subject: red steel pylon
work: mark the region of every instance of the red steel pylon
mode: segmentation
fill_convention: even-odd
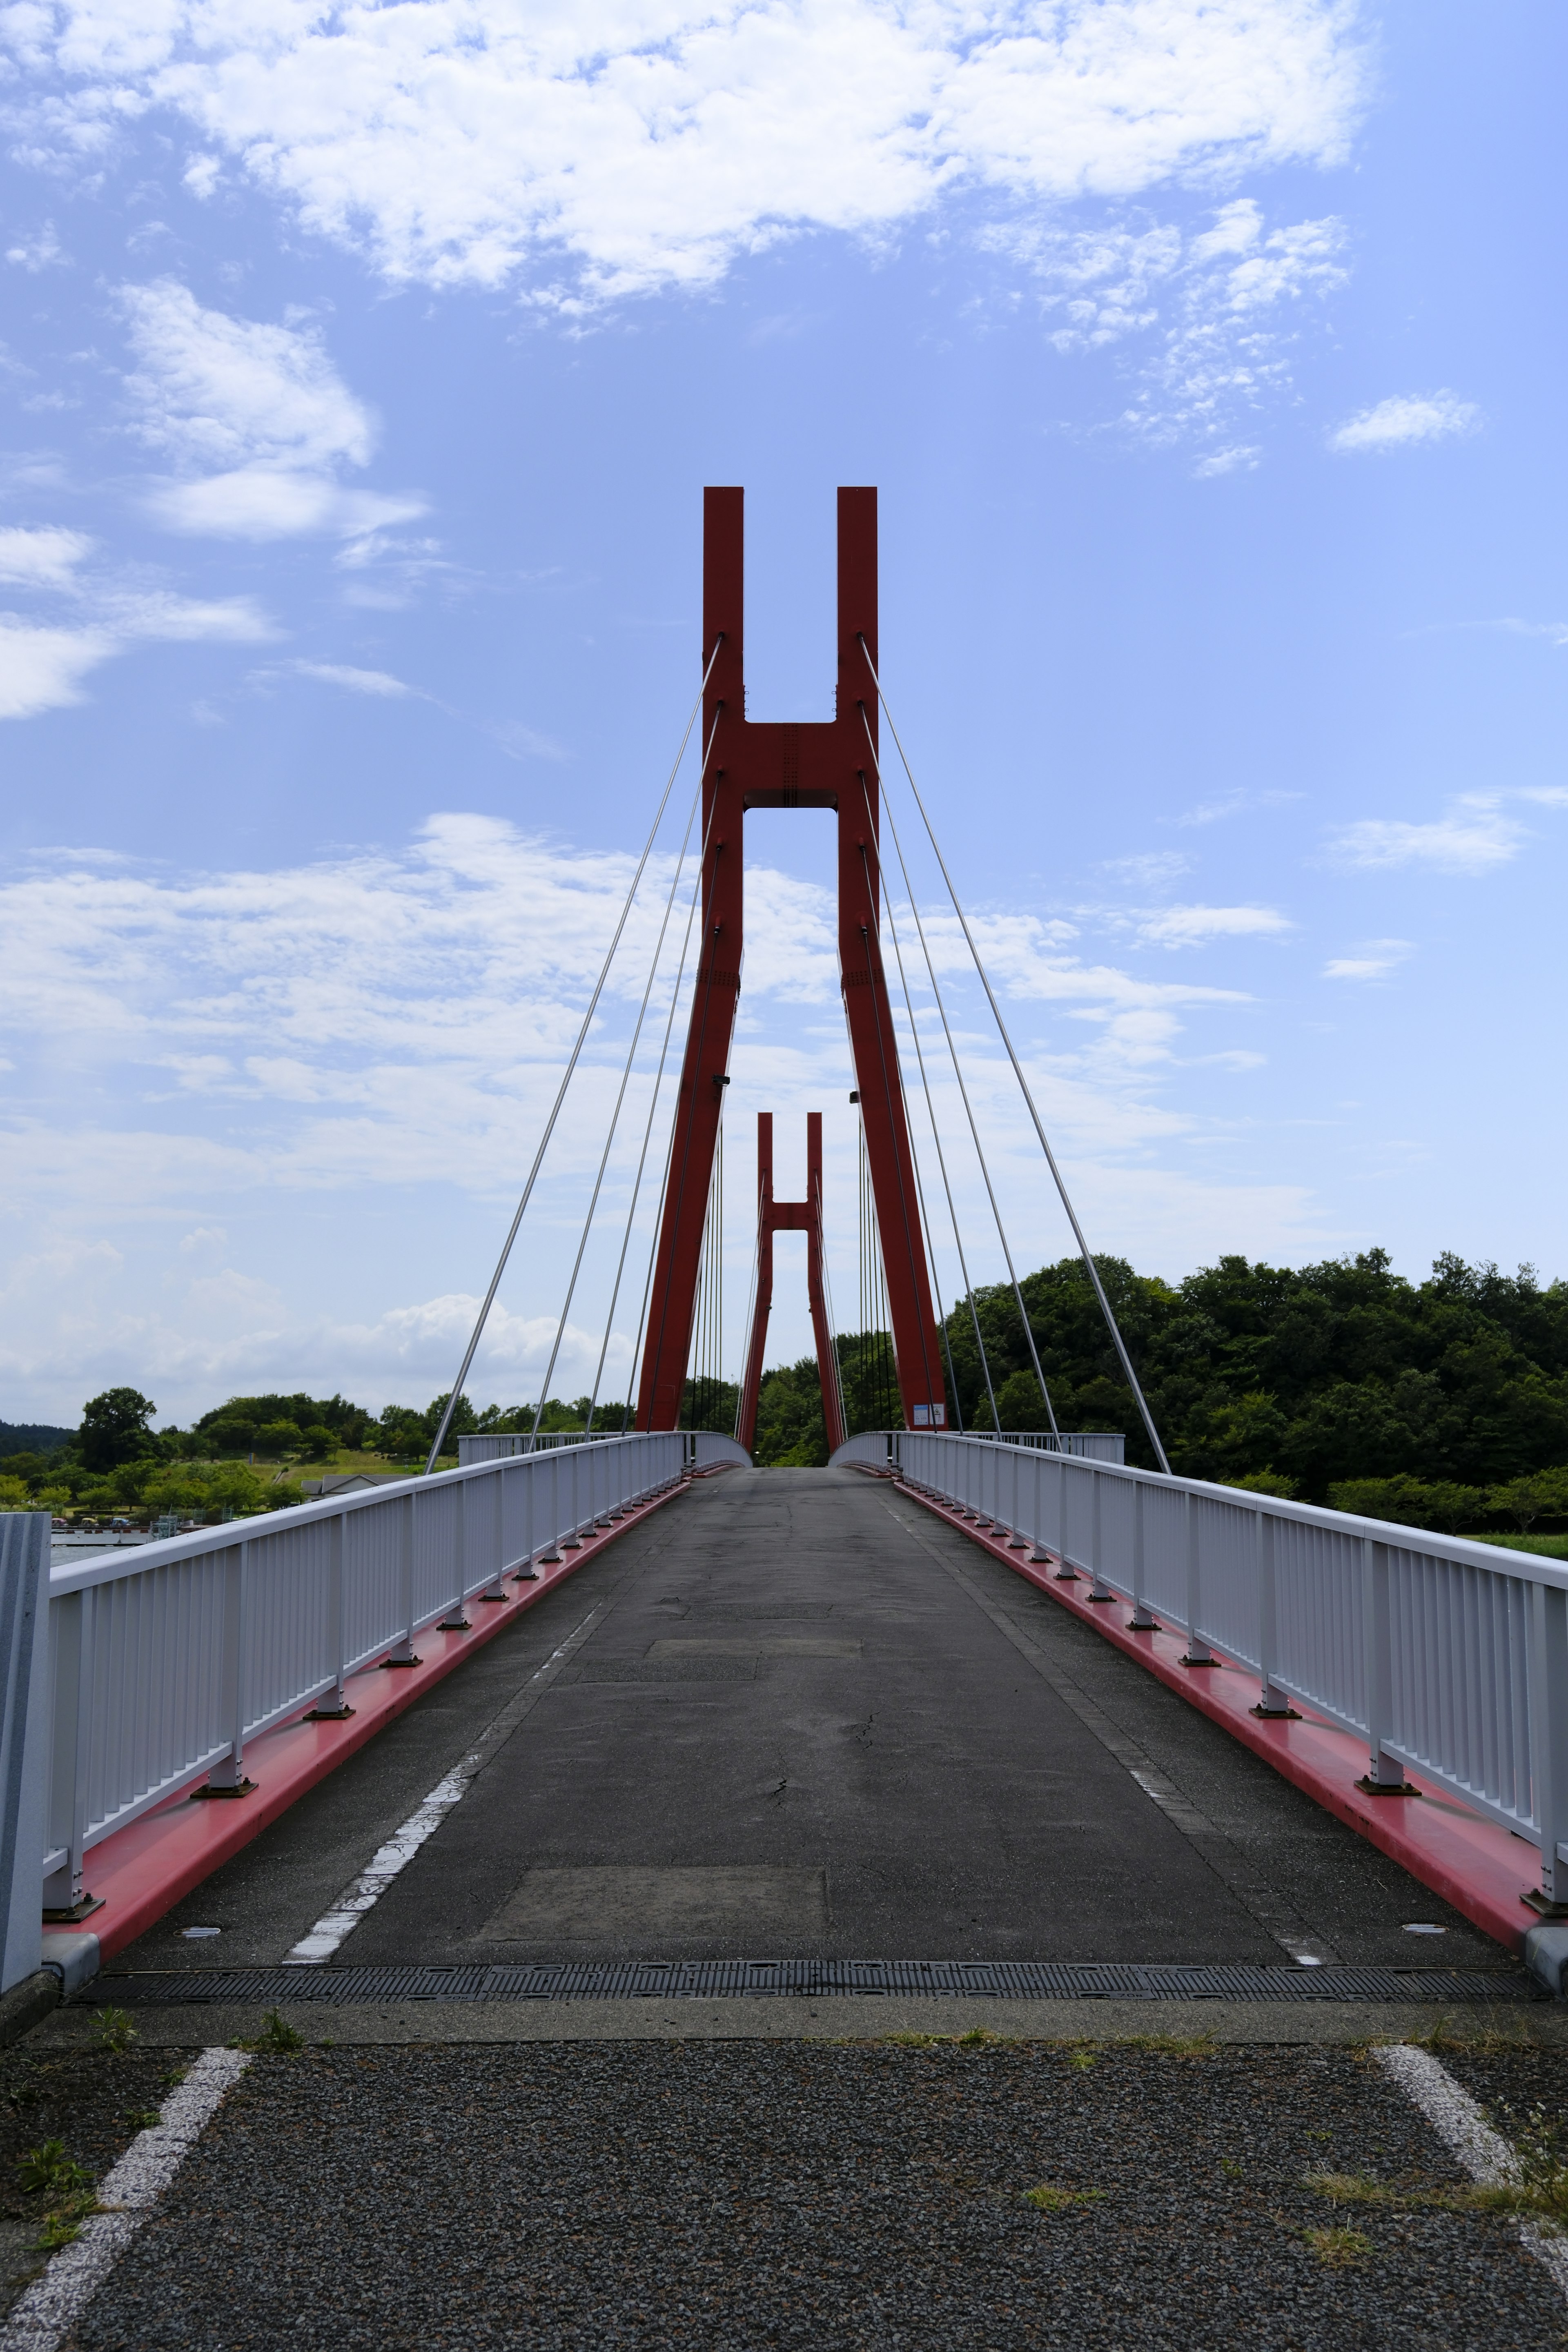
[[[777,1202],[773,1192],[773,1113],[758,1113],[758,1235],[755,1297],[736,1429],[737,1440],[750,1451],[753,1446],[764,1349],[773,1293],[773,1234],[779,1230],[804,1230],[807,1236],[808,1294],[817,1358],[826,1442],[830,1453],[845,1441],[840,1386],[827,1309],[824,1267],[822,1114],[807,1113],[807,1198],[799,1202]]]
[[[839,940],[842,983],[880,1234],[898,1380],[906,1426],[929,1427],[945,1423],[945,1393],[892,1021],[879,944],[879,700],[867,656],[877,665],[877,490],[845,487],[837,490],[837,690],[835,719],[819,724],[749,721],[745,713],[743,648],[743,490],[713,487],[704,490],[704,664],[716,653],[704,698],[702,742],[713,741],[703,788],[702,934],[649,1307],[637,1423],[644,1431],[678,1427],[710,1177],[739,991],[743,932],[743,814],[748,807],[816,807],[837,812]]]

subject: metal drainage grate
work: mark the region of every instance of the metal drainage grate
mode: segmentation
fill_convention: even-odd
[[[121,2003],[368,2004],[393,2001],[480,2002],[576,2000],[933,1996],[1079,2000],[1498,2003],[1543,1998],[1540,1988],[1517,1969],[1477,1969],[1152,1965],[1099,1963],[800,1960],[653,1962],[439,1967],[282,1967],[100,1976],[94,1997]]]

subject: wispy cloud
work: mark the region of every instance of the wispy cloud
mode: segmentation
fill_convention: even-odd
[[[1125,343],[1137,352],[1137,394],[1117,421],[1121,428],[1158,446],[1194,436],[1211,444],[1193,469],[1201,479],[1252,468],[1260,450],[1237,432],[1239,420],[1284,391],[1289,380],[1289,352],[1306,306],[1345,282],[1343,225],[1330,217],[1270,229],[1256,199],[1237,198],[1207,215],[1207,226],[1189,234],[1172,224],[1122,223],[1077,228],[1048,217],[997,226],[987,242],[1026,264],[1045,286],[1047,314],[1059,318],[1049,338],[1062,352],[1090,352]]]
[[[1279,937],[1295,928],[1288,918],[1273,908],[1248,905],[1226,907],[1188,905],[1173,907],[1143,919],[1139,926],[1140,935],[1150,943],[1174,949],[1203,945],[1217,938]]]
[[[1447,389],[1426,394],[1403,394],[1391,396],[1354,416],[1328,435],[1328,447],[1338,454],[1375,454],[1467,435],[1479,428],[1480,409]]]
[[[80,532],[59,527],[31,528],[0,527],[0,583],[48,590],[68,589],[74,584],[77,570],[93,551],[94,541]]]
[[[1332,841],[1331,852],[1342,865],[1368,869],[1417,866],[1456,874],[1482,874],[1512,860],[1524,839],[1524,827],[1503,811],[1496,798],[1477,795],[1459,802],[1445,815],[1424,823],[1403,820],[1364,819],[1343,829]]]
[[[1325,963],[1322,973],[1323,978],[1360,982],[1375,981],[1388,976],[1414,953],[1413,943],[1403,940],[1386,939],[1365,942],[1351,954],[1331,959]]]
[[[719,8],[679,0],[629,11],[595,0],[571,10],[518,10],[505,0],[428,0],[417,9],[384,9],[353,0],[330,14],[215,11],[184,0],[132,20],[82,0],[68,0],[50,16],[26,12],[19,62],[36,99],[29,143],[64,167],[98,168],[127,115],[157,105],[189,124],[197,143],[184,177],[196,195],[211,194],[226,166],[275,194],[312,231],[364,253],[393,280],[498,287],[519,278],[552,304],[716,282],[738,254],[808,229],[881,236],[963,194],[1013,220],[1087,196],[1121,203],[1163,184],[1342,158],[1369,88],[1366,54],[1346,0],[1058,0],[1047,9],[1009,0],[978,13],[948,0],[910,10],[862,0]]]
[[[419,691],[389,673],[343,665],[300,660],[292,666],[296,673],[352,692],[376,698],[401,698],[416,695]]]
[[[1173,850],[1143,853],[1104,862],[1102,870],[1143,888],[1166,887],[1192,868],[1193,860],[1185,855]]]
[[[388,496],[344,486],[338,478],[342,467],[363,467],[373,454],[375,425],[369,410],[342,383],[314,330],[242,320],[202,306],[184,285],[166,279],[122,289],[120,299],[139,365],[125,381],[139,411],[137,431],[149,446],[171,456],[181,473],[151,488],[148,504],[165,527],[182,532],[264,540],[310,533],[358,537],[408,520],[425,510],[418,495]]]
[[[1303,795],[1295,792],[1275,789],[1257,791],[1244,787],[1236,789],[1184,811],[1173,821],[1181,827],[1203,827],[1256,809],[1275,808],[1300,800]]]

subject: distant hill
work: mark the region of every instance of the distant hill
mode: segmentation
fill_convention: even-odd
[[[46,1424],[15,1424],[0,1420],[0,1459],[19,1452],[54,1453],[76,1434],[74,1430]]]

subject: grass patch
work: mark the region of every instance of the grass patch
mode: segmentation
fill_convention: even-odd
[[[1500,2055],[1531,2051],[1540,2046],[1522,2021],[1511,2021],[1504,2026],[1491,2023],[1472,2027],[1446,2014],[1439,2016],[1427,2033],[1398,2037],[1436,2053],[1446,2051],[1479,2055]]]
[[[127,2052],[139,2037],[129,2012],[121,2008],[106,2007],[95,2014],[94,2030],[99,2048],[110,2054],[120,2055]]]
[[[90,2178],[81,2166],[68,2156],[63,2140],[52,2137],[24,2152],[15,2160],[18,2184],[26,2194],[64,2195],[88,2187]]]
[[[878,2038],[881,2042],[897,2046],[920,2049],[1015,2046],[1021,2038],[1005,2036],[990,2029],[975,2027],[961,2034],[936,2034],[913,2032],[896,2032]]]
[[[1568,1534],[1476,1533],[1468,1539],[1558,1559],[1568,1559]]]
[[[1055,2212],[1104,2200],[1105,2192],[1090,2189],[1075,2189],[1047,2183],[1038,2185],[1023,2192],[1023,2200],[1041,2211]]]
[[[1304,2231],[1305,2242],[1313,2250],[1325,2266],[1332,2268],[1350,2267],[1364,2260],[1373,2251],[1371,2241],[1360,2231],[1343,2227],[1331,2227]]]
[[[275,2007],[266,2013],[260,2030],[254,2037],[235,2040],[230,2047],[261,2054],[283,2054],[295,2053],[304,2047],[304,2036],[282,2017]]]

